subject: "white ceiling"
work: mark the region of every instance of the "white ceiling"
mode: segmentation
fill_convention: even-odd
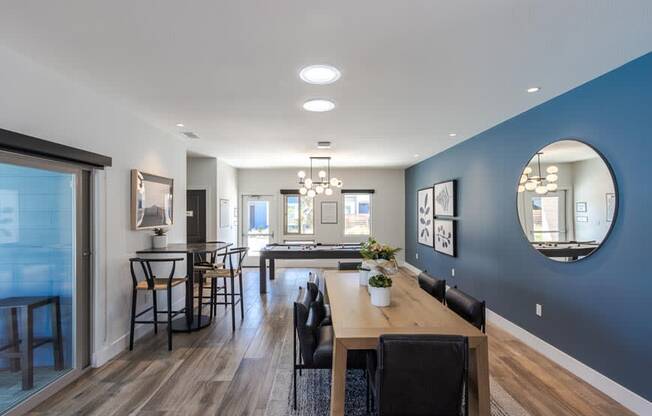
[[[579,141],[571,140],[561,140],[548,145],[542,149],[541,162],[544,163],[569,163],[591,159],[599,157],[599,154],[591,147]],[[532,158],[530,163],[534,163],[538,160],[536,156]]]
[[[0,43],[120,100],[145,119],[167,131],[178,133],[177,122],[182,122],[202,138],[189,144],[190,151],[219,157],[238,167],[305,166],[308,155],[331,154],[335,166],[406,166],[441,151],[496,124],[652,50],[652,3],[648,0],[500,0],[488,1],[466,0],[352,0],[312,1],[308,0],[208,1],[149,0],[65,1],[22,0],[2,3],[0,15]],[[342,79],[330,86],[307,85],[298,79],[298,71],[303,65],[329,63],[341,69]],[[315,97],[333,98],[338,107],[330,113],[307,113],[300,108],[303,101]],[[314,144],[321,139],[334,141],[334,149],[317,151]],[[524,89],[535,84],[544,87],[540,93],[527,94]]]

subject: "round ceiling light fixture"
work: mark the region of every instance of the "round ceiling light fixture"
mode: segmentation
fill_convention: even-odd
[[[307,101],[303,105],[304,110],[312,112],[327,112],[333,110],[335,107],[335,102],[325,99],[312,99]]]
[[[321,65],[312,65],[302,68],[299,74],[300,78],[305,82],[310,84],[323,85],[334,83],[340,78],[341,74],[339,70],[333,66],[320,64]]]
[[[541,89],[541,87],[535,86],[536,87],[531,87],[527,89],[527,92],[530,93],[535,93],[540,91]]]

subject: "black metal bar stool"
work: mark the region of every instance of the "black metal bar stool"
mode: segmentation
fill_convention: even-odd
[[[212,293],[212,302],[215,306],[220,305],[231,306],[232,324],[232,330],[235,331],[235,305],[240,302],[241,317],[241,321],[244,317],[243,292],[242,269],[242,264],[248,252],[249,247],[239,247],[226,250],[224,257],[228,257],[228,268],[224,267],[206,271],[203,276],[211,281]],[[219,278],[223,280],[224,291],[220,293],[217,292]],[[218,294],[224,295],[224,302],[218,301]],[[236,278],[239,283],[239,289],[236,293]],[[216,308],[212,311],[216,312]]]
[[[28,390],[33,388],[34,377],[33,356],[33,350],[38,347],[47,343],[53,343],[53,360],[55,370],[62,370],[64,366],[63,350],[61,328],[61,321],[60,300],[59,296],[12,297],[0,300],[0,309],[7,309],[10,313],[10,325],[9,344],[5,346],[0,346],[0,357],[9,358],[11,372],[22,371],[22,390]],[[51,337],[43,337],[35,338],[34,333],[34,310],[47,305],[52,305],[51,318]],[[21,325],[19,337],[18,315],[20,311]]]
[[[203,307],[209,304],[210,308],[210,320],[216,315],[216,306],[213,300],[218,293],[223,293],[226,289],[224,285],[213,284],[213,279],[206,278],[206,272],[218,269],[224,268],[228,249],[228,246],[223,248],[223,252],[219,249],[205,253],[197,253],[195,256],[194,268],[195,276],[195,282],[198,283],[198,293],[192,295],[198,300],[199,306],[198,314],[200,314]],[[227,244],[222,241],[211,241],[206,243]],[[205,290],[209,290],[209,295],[204,292]]]
[[[172,318],[178,314],[185,312],[185,308],[175,311],[172,310],[172,288],[185,283],[187,279],[186,277],[175,278],[174,274],[176,266],[176,262],[185,260],[182,258],[148,259],[140,258],[130,258],[130,269],[133,283],[131,321],[130,330],[130,340],[129,349],[133,350],[135,324],[138,323],[153,324],[155,333],[158,333],[158,323],[165,323],[158,320],[158,314],[167,314],[168,350],[172,350]],[[153,300],[152,306],[136,314],[137,296],[138,291],[151,291]],[[170,272],[168,278],[158,278],[153,274],[151,263],[172,263]],[[157,307],[157,291],[167,291],[167,310],[163,311],[159,311]],[[153,320],[149,321],[138,321],[135,319],[152,310],[153,310]],[[145,280],[139,281],[136,275],[135,268],[135,264],[140,264]]]

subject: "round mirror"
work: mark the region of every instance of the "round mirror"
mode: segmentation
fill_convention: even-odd
[[[600,247],[608,235],[616,216],[618,199],[614,177],[605,159],[591,146],[576,140],[560,140],[541,149],[529,161],[521,173],[517,187],[517,205],[519,219],[524,233],[533,248],[543,255],[553,260],[565,262],[575,261],[587,257]]]

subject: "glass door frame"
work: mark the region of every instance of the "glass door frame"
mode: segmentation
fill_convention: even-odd
[[[270,237],[270,243],[274,243],[278,234],[278,204],[276,195],[270,194],[241,194],[241,208],[239,223],[240,221],[240,236],[239,241],[240,245],[244,245],[247,240],[248,242],[247,225],[244,220],[247,214],[244,211],[248,209],[247,200],[255,198],[262,199],[269,199],[269,211],[270,232],[264,235]],[[255,258],[255,265],[257,266],[258,262],[258,254],[250,251],[247,258]],[[248,262],[248,266],[254,263]]]
[[[74,175],[75,181],[75,263],[75,268],[73,288],[73,329],[73,367],[59,378],[33,393],[29,398],[9,409],[1,415],[6,416],[20,415],[30,410],[77,379],[90,368],[90,359],[92,340],[92,322],[91,318],[92,304],[92,243],[92,178],[93,172],[91,167],[44,158],[0,150],[0,163],[70,174]]]

